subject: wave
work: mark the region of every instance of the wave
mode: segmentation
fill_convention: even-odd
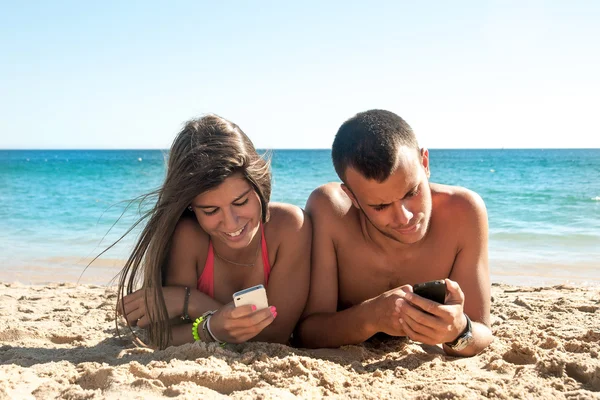
[[[569,233],[565,232],[561,233],[519,232],[492,232],[490,234],[490,240],[497,242],[516,242],[533,244],[554,245],[567,245],[579,247],[591,246],[596,247],[600,245],[600,235],[593,233]]]

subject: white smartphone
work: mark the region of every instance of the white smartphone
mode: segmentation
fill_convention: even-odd
[[[255,305],[258,311],[268,307],[268,302],[265,287],[261,284],[248,288],[244,289],[233,294],[234,305],[237,307],[244,305]]]

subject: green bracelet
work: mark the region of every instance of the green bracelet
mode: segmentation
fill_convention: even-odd
[[[210,315],[214,314],[216,310],[215,311],[211,310],[210,310],[206,312],[201,316],[194,321],[192,325],[192,335],[195,341],[200,341],[201,339],[198,330],[198,328],[202,322],[206,320]]]
[[[198,327],[200,323],[204,320],[204,317],[201,316],[195,320],[192,326],[192,334],[195,341],[200,341],[200,338],[198,332]]]

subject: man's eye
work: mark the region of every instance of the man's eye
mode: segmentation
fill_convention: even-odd
[[[418,195],[419,194],[419,190],[415,190],[409,193],[409,197],[413,197]]]
[[[245,200],[240,203],[233,203],[233,205],[238,206],[242,206],[248,203],[249,199],[247,197]]]
[[[205,215],[210,216],[215,214],[218,210],[218,208],[215,209],[211,211],[203,211]]]
[[[373,207],[376,211],[381,211],[388,207],[388,205],[381,205]]]

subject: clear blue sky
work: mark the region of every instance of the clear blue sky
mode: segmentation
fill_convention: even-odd
[[[433,148],[528,147],[600,147],[600,1],[417,1],[360,2],[346,1],[282,1],[174,2],[130,1],[110,2],[60,1],[3,3],[0,7],[0,148],[168,148],[184,120],[212,111],[239,124],[259,148],[329,148],[339,124],[356,113],[371,108],[386,108],[399,114],[413,127],[423,145]]]

